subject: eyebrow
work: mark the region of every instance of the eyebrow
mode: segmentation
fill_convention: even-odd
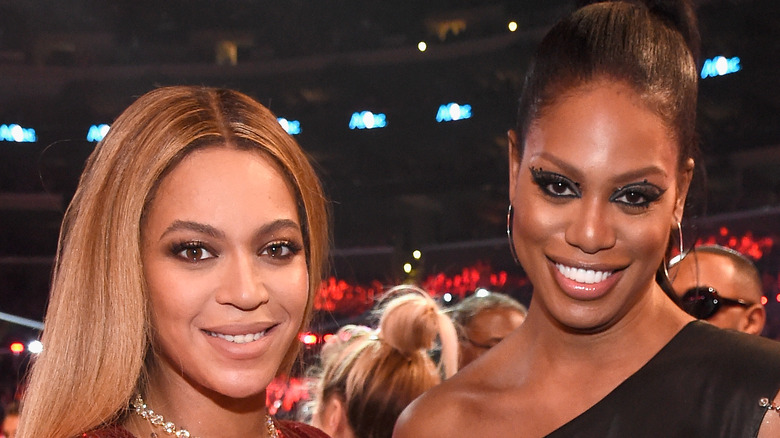
[[[616,176],[613,181],[619,182],[639,180],[651,175],[658,175],[664,178],[668,175],[666,172],[658,166],[651,165],[638,169],[629,171]],[[542,152],[533,156],[546,159],[562,169],[564,172],[573,176],[575,180],[581,180],[583,176],[581,172],[572,165],[561,159],[553,155],[546,152]]]
[[[215,238],[224,238],[226,233],[210,225],[200,223],[194,221],[176,220],[161,234],[160,239],[173,232],[185,230],[186,231],[192,231]],[[288,219],[278,219],[264,225],[257,230],[256,235],[271,234],[286,229],[293,229],[300,232],[300,226],[295,221]]]

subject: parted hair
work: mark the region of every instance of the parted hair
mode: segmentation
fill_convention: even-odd
[[[396,421],[405,407],[424,392],[441,382],[441,372],[429,354],[437,335],[441,335],[441,324],[451,324],[448,318],[442,314],[437,303],[425,292],[400,295],[383,304],[378,330],[370,336],[363,333],[338,346],[338,351],[323,356],[321,374],[314,388],[314,416],[321,405],[331,397],[340,397],[346,408],[347,420],[357,438],[390,438]]]
[[[142,268],[140,239],[144,214],[162,178],[187,155],[198,148],[223,147],[257,151],[272,160],[284,174],[295,198],[303,234],[309,281],[309,297],[301,329],[309,322],[314,295],[319,286],[328,248],[328,217],[327,204],[316,174],[301,148],[282,128],[269,110],[246,95],[232,90],[187,86],[157,88],[140,97],[119,116],[88,159],[74,196],[65,214],[61,228],[42,340],[45,348],[32,366],[27,390],[24,397],[19,438],[68,438],[121,419],[133,393],[144,385],[145,361],[152,346],[147,290]],[[292,342],[277,373],[287,373],[298,353],[299,343]]]

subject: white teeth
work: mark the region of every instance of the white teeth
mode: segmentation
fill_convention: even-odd
[[[247,343],[255,341],[259,339],[264,335],[266,331],[264,331],[252,334],[234,335],[228,335],[214,332],[210,331],[206,331],[207,334],[213,337],[217,337],[234,343],[241,344]]]
[[[590,284],[599,283],[613,274],[609,271],[599,271],[576,268],[565,266],[561,264],[556,264],[555,266],[563,276],[579,283]]]

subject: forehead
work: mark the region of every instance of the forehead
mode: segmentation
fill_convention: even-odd
[[[481,311],[474,316],[467,326],[472,329],[479,329],[488,330],[492,328],[502,328],[506,326],[512,326],[512,328],[518,326],[523,322],[524,318],[523,314],[519,311],[515,309],[503,307],[485,309]]]
[[[567,157],[582,169],[593,168],[615,167],[622,164],[633,166],[653,165],[668,168],[676,168],[678,148],[671,131],[659,116],[644,103],[639,95],[625,83],[600,80],[571,90],[545,109],[529,128],[525,146],[525,157],[532,157],[547,153]]]
[[[715,254],[701,252],[696,254],[692,252],[680,261],[676,266],[673,272],[674,278],[674,285],[676,289],[684,290],[696,286],[709,286],[714,288],[725,295],[729,291],[734,287],[734,279],[736,275],[736,267],[727,257]]]
[[[186,217],[188,221],[197,219],[205,223],[230,225],[247,223],[246,218],[261,220],[284,216],[297,221],[294,193],[279,167],[270,157],[257,150],[242,150],[229,147],[216,146],[196,150],[187,155],[163,177],[149,206],[145,229],[151,226],[154,218],[161,219]]]

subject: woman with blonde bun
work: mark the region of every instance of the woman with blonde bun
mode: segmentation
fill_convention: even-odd
[[[326,345],[323,355],[320,374],[314,386],[314,408],[312,424],[327,432],[334,438],[390,438],[397,417],[411,401],[455,372],[457,365],[457,335],[450,319],[441,312],[437,304],[424,290],[411,286],[399,286],[388,291],[389,298],[380,303],[378,310],[380,317],[378,329],[368,333],[348,327],[338,332],[332,346]],[[441,343],[441,366],[437,366],[431,357],[431,351],[438,336]]]

